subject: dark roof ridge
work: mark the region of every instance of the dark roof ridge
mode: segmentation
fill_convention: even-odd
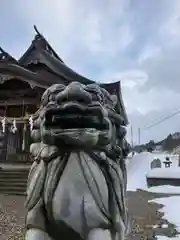
[[[14,62],[12,63],[17,63],[17,60],[13,57],[1,47],[0,48],[0,61],[3,62],[12,62],[10,63]]]
[[[62,62],[64,62],[62,60],[55,51],[46,39],[38,30],[36,26],[34,24],[34,27],[36,34],[35,38],[43,39],[47,45],[47,47],[48,47],[51,52],[52,50],[53,55],[59,60]]]
[[[46,39],[38,30],[36,26],[34,24],[34,29],[36,33],[36,34],[29,47],[19,59],[18,61],[20,65],[23,65],[26,60],[31,52],[35,49],[36,49],[36,45],[40,45],[43,49],[48,51],[49,52],[56,58],[63,63],[63,61],[58,55]]]

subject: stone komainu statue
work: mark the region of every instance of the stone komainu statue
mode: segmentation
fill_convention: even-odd
[[[26,206],[28,211],[26,219],[26,240],[63,240],[65,239],[72,240],[89,239],[87,240],[114,239],[123,240],[128,228],[128,219],[126,203],[126,185],[127,179],[125,162],[125,158],[129,152],[129,146],[125,139],[126,131],[124,125],[123,118],[116,112],[115,107],[117,103],[117,96],[109,94],[106,90],[95,84],[83,85],[77,82],[72,82],[67,86],[59,84],[54,85],[47,89],[42,97],[42,101],[41,106],[38,112],[38,116],[34,123],[34,129],[32,132],[33,143],[30,150],[34,158],[34,162],[29,173],[27,188],[27,197]]]

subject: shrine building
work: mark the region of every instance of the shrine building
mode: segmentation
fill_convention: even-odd
[[[16,59],[4,50],[5,49],[0,48],[0,119],[1,123],[0,130],[0,162],[16,162],[31,163],[31,158],[29,152],[29,147],[31,143],[30,132],[30,126],[31,118],[36,112],[40,104],[41,97],[46,88],[47,88],[53,84],[68,84],[73,81],[77,81],[86,84],[94,83],[95,82],[78,74],[68,67],[53,49],[42,34],[39,33],[35,26],[35,35],[34,39],[29,47],[19,59]],[[116,83],[103,84],[99,84],[111,93],[115,93],[118,97],[117,110],[124,119],[125,125],[128,123],[127,117],[122,99],[120,82],[114,82]]]

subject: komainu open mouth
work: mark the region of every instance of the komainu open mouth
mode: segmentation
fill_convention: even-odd
[[[81,105],[78,103],[68,103],[61,106],[57,108],[49,109],[46,111],[45,118],[45,124],[46,128],[51,129],[60,129],[64,130],[73,129],[94,129],[102,131],[104,130],[108,130],[109,126],[109,122],[105,121],[104,115],[100,107],[98,106],[85,106]]]

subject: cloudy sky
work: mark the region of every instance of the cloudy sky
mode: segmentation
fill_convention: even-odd
[[[33,0],[29,1],[21,0],[1,0],[0,15],[0,45],[7,51],[17,58],[21,56],[22,54],[30,44],[34,36],[33,24],[35,24],[43,35],[48,39],[50,43],[64,61],[69,66],[79,73],[99,82],[108,82],[121,80],[123,97],[127,110],[130,122],[133,128],[134,141],[138,140],[137,130],[139,126],[141,129],[141,141],[143,142],[152,139],[157,140],[161,139],[171,132],[180,131],[180,114],[148,130],[144,130],[145,127],[155,122],[180,109],[180,0],[174,0],[74,0]]]

